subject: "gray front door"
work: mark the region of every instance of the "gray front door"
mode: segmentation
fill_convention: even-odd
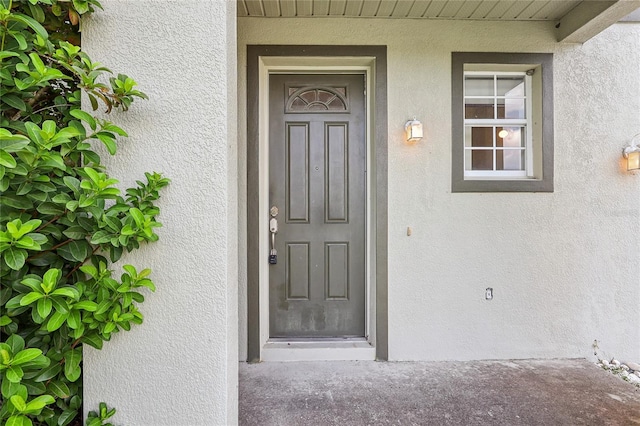
[[[277,207],[278,231],[276,235],[277,264],[269,265],[270,337],[353,337],[365,335],[365,275],[366,157],[364,75],[279,75],[270,75],[269,110],[269,206]]]

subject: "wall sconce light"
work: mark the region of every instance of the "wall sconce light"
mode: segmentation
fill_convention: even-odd
[[[640,170],[640,133],[634,136],[631,141],[629,146],[625,147],[623,151],[623,156],[627,161],[627,171],[635,171]]]
[[[423,127],[421,122],[414,117],[413,120],[406,121],[405,128],[406,138],[407,142],[417,142],[423,138]]]

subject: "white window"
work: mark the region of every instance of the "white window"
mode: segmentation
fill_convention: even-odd
[[[486,53],[454,52],[452,56],[452,192],[553,192],[553,76],[552,54]]]
[[[507,72],[465,71],[464,76],[464,175],[466,179],[533,178],[533,171],[531,105],[531,76],[524,72]]]

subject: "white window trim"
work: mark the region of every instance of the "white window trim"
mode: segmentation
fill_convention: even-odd
[[[536,179],[534,172],[533,121],[533,101],[532,78],[527,72],[517,71],[519,72],[490,70],[479,71],[467,70],[462,73],[465,80],[467,76],[485,76],[494,78],[494,90],[492,96],[475,96],[464,93],[467,82],[463,80],[463,110],[468,99],[485,99],[494,98],[494,117],[497,112],[497,100],[502,99],[525,99],[525,119],[464,119],[464,127],[525,127],[525,147],[501,148],[500,150],[525,150],[525,170],[496,170],[496,138],[494,134],[492,147],[472,147],[464,146],[463,166],[465,180]],[[510,97],[497,95],[497,79],[501,76],[524,76],[525,88],[525,97]],[[466,151],[489,150],[493,152],[493,170],[467,170],[466,165],[467,158]],[[500,64],[496,64],[495,69],[499,68]]]

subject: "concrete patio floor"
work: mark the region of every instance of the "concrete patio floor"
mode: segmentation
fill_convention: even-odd
[[[481,361],[461,362],[359,362],[347,361],[241,364],[239,387],[239,425],[282,426],[304,425],[550,425],[640,425],[640,389],[582,359],[558,360]]]

